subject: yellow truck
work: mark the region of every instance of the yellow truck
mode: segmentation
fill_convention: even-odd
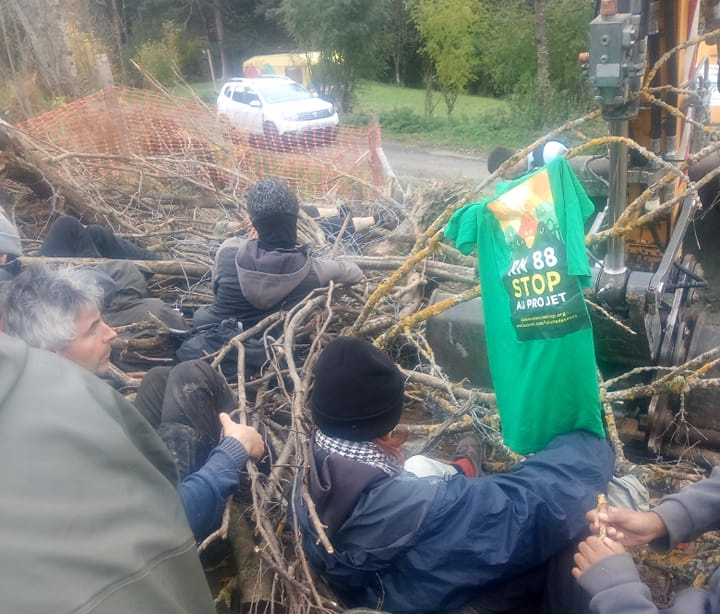
[[[264,75],[279,75],[288,77],[312,90],[312,67],[318,63],[320,58],[320,52],[292,52],[254,56],[243,62],[243,76],[250,78],[254,78]]]

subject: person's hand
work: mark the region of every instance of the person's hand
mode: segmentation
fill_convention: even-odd
[[[573,576],[577,579],[594,564],[612,555],[625,552],[624,546],[618,542],[607,538],[600,538],[596,536],[591,536],[579,544],[578,552],[574,556],[575,566],[572,571]]]
[[[667,532],[665,525],[659,515],[654,512],[641,512],[622,508],[608,507],[607,512],[599,512],[595,509],[588,512],[586,516],[590,524],[590,529],[594,534],[598,534],[602,522],[606,527],[607,536],[627,547],[645,545],[658,538],[664,536]]]
[[[263,456],[265,448],[263,439],[256,429],[252,427],[234,422],[227,413],[220,413],[219,418],[222,425],[223,432],[223,436],[233,438],[240,442],[245,448],[249,456],[254,460],[258,460]]]

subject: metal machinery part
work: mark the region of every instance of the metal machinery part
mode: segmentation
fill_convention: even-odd
[[[706,286],[701,265],[693,255],[684,253],[684,237],[703,207],[701,201],[689,196],[676,207],[675,212],[648,228],[626,238],[612,238],[601,252],[592,254],[597,262],[590,299],[604,308],[615,320],[593,312],[593,321],[599,363],[616,372],[647,365],[677,365],[720,342],[720,326],[711,323],[694,304],[697,289]],[[684,160],[698,140],[688,135],[691,127],[655,106],[643,108],[639,94],[645,74],[665,52],[688,40],[698,28],[700,3],[675,0],[600,0],[596,18],[589,24],[590,47],[586,70],[611,136],[632,137],[646,148],[668,161]],[[655,453],[678,453],[678,447],[694,446],[704,457],[720,463],[720,418],[706,394],[693,394],[676,397],[655,397],[644,408],[627,404],[614,410],[634,425],[624,430],[627,439],[643,439]],[[627,145],[619,139],[610,143],[607,162],[602,163],[607,204],[595,221],[590,233],[613,226],[622,214],[628,202],[650,186],[666,172],[644,158],[628,156]],[[676,57],[653,79],[652,86],[669,85],[678,90],[708,83],[690,74],[684,81],[680,76]],[[705,28],[707,32],[720,24],[720,11],[705,12]],[[582,182],[590,181],[590,162],[573,161]],[[707,92],[699,91],[685,100],[684,111],[708,98]],[[695,174],[720,161],[716,154],[711,161],[698,162]],[[675,196],[671,188],[658,194],[660,202]],[[678,107],[677,93],[664,102]],[[713,192],[702,200],[718,198],[717,181]],[[718,9],[718,0],[710,0],[713,9]],[[655,199],[647,208],[659,203]]]

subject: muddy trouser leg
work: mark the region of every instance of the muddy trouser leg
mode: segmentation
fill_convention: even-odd
[[[446,614],[590,614],[589,597],[572,576],[573,557],[577,544],[573,543],[547,561],[545,564],[538,566],[525,573],[491,586],[482,588],[477,597],[464,606]]]
[[[218,416],[222,412],[228,412],[235,408],[237,400],[221,375],[206,362],[198,360],[181,363],[173,368],[168,377],[162,407],[161,423],[158,431],[173,455],[181,479],[201,468],[205,463],[209,454],[219,441],[221,433],[221,427]]]
[[[40,256],[57,257],[101,257],[102,255],[95,245],[92,237],[87,230],[76,218],[62,214],[51,226],[39,250]]]
[[[574,566],[574,555],[580,542],[573,542],[572,544],[556,555],[548,562],[547,567],[546,587],[541,614],[590,614],[590,596],[580,585],[571,574]]]
[[[489,586],[483,587],[478,591],[478,595],[462,607],[446,614],[540,614],[540,604],[543,596],[545,577],[545,568],[541,565],[527,572]],[[568,610],[567,614],[572,611]]]
[[[153,427],[156,431],[160,424],[162,415],[163,405],[168,378],[173,367],[158,366],[150,369],[143,378],[137,391],[136,398],[134,403],[137,408]]]
[[[99,225],[89,225],[87,230],[101,256],[112,259],[122,259],[153,260],[158,259],[158,255],[151,251],[143,248],[126,239],[117,236],[111,231]]]

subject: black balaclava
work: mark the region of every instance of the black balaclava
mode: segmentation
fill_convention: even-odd
[[[292,249],[297,245],[297,215],[286,213],[280,213],[252,220],[254,226],[258,233],[258,242],[260,247],[265,250]]]
[[[248,212],[251,220],[259,235],[259,244],[261,248],[266,250],[281,249],[291,249],[295,247],[297,242],[297,218],[299,211],[299,202],[294,192],[282,181],[273,178],[269,178],[256,182],[248,192],[247,200]]]

